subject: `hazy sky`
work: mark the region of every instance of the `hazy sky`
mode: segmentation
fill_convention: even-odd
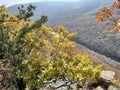
[[[82,1],[80,0],[0,0],[0,5],[4,5],[3,4],[7,6],[10,6],[11,5],[24,3],[32,2],[45,1],[70,1],[68,2],[73,1]]]

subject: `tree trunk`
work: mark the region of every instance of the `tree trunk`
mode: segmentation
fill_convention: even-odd
[[[16,78],[16,82],[17,86],[16,84],[18,90],[25,90],[26,86],[25,82],[24,82],[23,78]]]

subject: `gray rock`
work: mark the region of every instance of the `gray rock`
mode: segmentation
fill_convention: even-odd
[[[115,73],[116,72],[110,71],[102,71],[102,73],[101,73],[99,78],[103,80],[105,82],[111,83],[111,80],[114,79]]]
[[[110,85],[107,90],[118,90],[114,85]]]
[[[108,90],[103,86],[99,86],[94,90]]]

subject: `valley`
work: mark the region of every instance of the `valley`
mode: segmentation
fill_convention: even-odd
[[[114,32],[116,31],[110,32],[108,29],[109,24],[108,26],[106,23],[102,24],[98,24],[96,20],[96,16],[99,11],[100,13],[101,8],[105,6],[110,6],[114,0],[105,0],[107,1],[100,0],[89,0],[91,1],[83,0],[85,1],[71,2],[48,2],[32,3],[35,7],[36,5],[36,10],[34,16],[30,19],[34,20],[39,19],[41,15],[45,15],[48,16],[48,21],[46,24],[49,26],[53,27],[60,24],[65,26],[66,27],[67,27],[70,32],[74,32],[74,31],[78,32],[78,34],[75,38],[71,39],[82,45],[92,50],[108,57],[117,61],[118,62],[120,62],[120,33]],[[17,11],[17,7],[20,5],[17,5],[9,7],[10,11],[12,11],[11,14],[15,13]],[[24,5],[27,6],[28,4]]]

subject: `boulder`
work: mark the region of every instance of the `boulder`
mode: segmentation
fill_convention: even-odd
[[[111,85],[110,85],[107,90],[119,90],[115,87],[117,86]]]
[[[108,88],[111,83],[112,83],[111,80],[114,79],[115,73],[116,72],[110,71],[102,71],[102,73],[101,73],[98,81],[100,85],[103,85]]]
[[[103,86],[99,86],[94,90],[108,90]]]
[[[110,71],[102,71],[102,73],[100,75],[100,79],[102,79],[106,82],[111,82],[112,79],[114,79],[115,73],[116,72]]]

